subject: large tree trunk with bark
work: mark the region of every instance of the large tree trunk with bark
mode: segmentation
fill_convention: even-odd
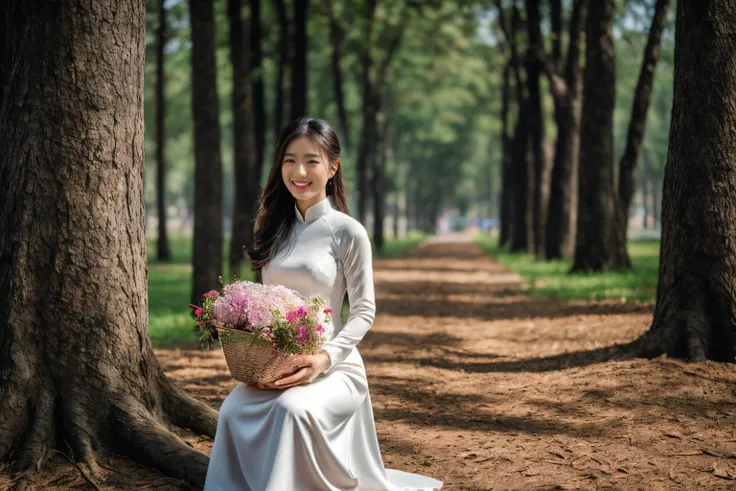
[[[65,453],[93,483],[105,482],[101,462],[109,453],[128,455],[140,463],[202,485],[209,461],[166,428],[171,423],[213,436],[217,421],[216,412],[186,395],[165,378],[151,348],[148,325],[145,220],[143,190],[144,161],[143,90],[146,4],[141,0],[124,3],[70,1],[53,3],[39,0],[7,0],[2,16],[2,65],[14,69],[0,71],[0,175],[5,188],[0,197],[0,377],[0,462],[12,464],[5,471],[36,470],[51,450]]]
[[[222,275],[223,255],[223,190],[220,140],[219,107],[216,80],[214,17],[212,0],[190,0],[190,8],[192,47],[192,107],[194,126],[195,169],[194,176],[194,229],[192,261],[193,267],[193,288],[190,303],[199,303],[201,296],[208,291],[219,287],[218,276]]]
[[[617,233],[618,205],[614,183],[613,138],[613,114],[615,103],[615,57],[613,31],[613,18],[615,9],[613,0],[590,1],[587,24],[586,43],[586,63],[584,76],[579,185],[579,207],[576,244],[573,271],[602,271],[629,268],[629,262],[625,242],[621,242]]]
[[[630,207],[635,188],[635,178],[637,162],[643,146],[645,126],[653,88],[654,73],[659,56],[662,33],[666,24],[669,0],[657,0],[645,50],[642,64],[634,96],[634,100],[628,130],[626,147],[619,163],[619,182],[618,186],[619,202],[619,209],[618,232],[620,241],[626,242]]]
[[[295,119],[299,117],[307,115],[307,89],[308,85],[307,74],[307,20],[308,0],[294,0],[294,37],[293,41],[294,55],[292,66],[291,93],[291,119]]]
[[[526,0],[527,24],[529,43],[526,58],[527,88],[528,93],[526,118],[529,131],[533,166],[528,177],[530,186],[532,213],[532,232],[531,241],[533,245],[530,251],[540,258],[544,256],[546,224],[549,198],[549,168],[544,149],[544,114],[541,101],[540,79],[542,74],[542,66],[537,53],[543,46],[539,0]]]
[[[242,0],[228,0],[228,13],[230,25],[230,53],[233,70],[233,80],[232,99],[234,155],[234,200],[232,216],[232,230],[229,255],[230,273],[237,273],[245,257],[243,247],[253,248],[254,236],[254,221],[258,199],[259,184],[255,178],[255,169],[254,134],[252,114],[252,89],[249,71],[249,54],[247,30],[243,17]]]
[[[576,0],[573,5],[569,27],[569,41],[565,67],[564,80],[554,74],[558,62],[546,70],[552,90],[555,107],[555,118],[557,126],[557,135],[550,188],[549,212],[547,222],[545,255],[547,259],[567,258],[572,256],[574,252],[577,220],[579,152],[580,146],[580,125],[582,98],[582,75],[580,67],[580,41],[587,0]]]
[[[166,140],[165,121],[165,109],[166,105],[165,92],[165,70],[164,65],[165,57],[166,31],[167,27],[164,0],[159,0],[158,5],[159,16],[156,37],[156,158],[157,167],[156,182],[157,211],[158,219],[157,260],[161,262],[168,262],[170,258],[170,251],[167,233],[166,206],[166,175],[165,144]]]
[[[260,185],[264,163],[267,121],[267,115],[265,107],[266,99],[264,85],[263,51],[262,44],[263,32],[261,16],[261,0],[250,0],[250,21],[249,26],[250,48],[250,64],[252,87],[252,99],[255,135],[256,158],[254,179],[258,186]]]
[[[289,57],[289,27],[286,6],[283,0],[274,0],[274,5],[277,15],[279,28],[278,45],[277,44],[278,58],[276,64],[276,76],[274,118],[274,140],[277,141],[286,122],[285,117],[286,112],[284,108],[285,94],[284,84],[286,75]]]
[[[707,359],[734,363],[736,354],[736,209],[736,109],[736,38],[733,33],[736,22],[736,4],[722,0],[679,0],[677,7],[673,110],[663,193],[662,238],[656,308],[652,328],[641,340],[644,351],[653,356],[663,353],[696,361]]]

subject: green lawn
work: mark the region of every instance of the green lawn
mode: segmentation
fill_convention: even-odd
[[[156,263],[156,239],[149,239],[147,244],[148,258],[149,330],[154,347],[198,347],[198,335],[193,329],[194,323],[191,317],[188,305],[192,282],[191,277],[192,270],[190,264],[192,243],[190,237],[175,235],[169,238],[172,257],[171,263]],[[396,257],[401,255],[405,250],[418,244],[426,237],[422,234],[414,233],[405,238],[397,240],[387,240],[383,251],[374,253],[376,258]],[[240,278],[252,280],[254,277],[248,266],[244,265],[240,272]],[[231,277],[225,264],[223,277],[229,283]],[[347,301],[343,306],[342,312],[343,320],[347,315]],[[229,246],[226,241],[225,246],[225,258]]]
[[[524,253],[512,253],[498,247],[496,236],[478,235],[474,241],[484,247],[492,257],[523,277],[524,281],[524,290],[535,295],[552,296],[562,299],[580,299],[584,300],[619,299],[626,302],[651,301],[655,300],[658,277],[659,257],[659,240],[650,240],[630,241],[628,248],[633,265],[631,271],[581,274],[570,274],[572,260],[539,261]]]

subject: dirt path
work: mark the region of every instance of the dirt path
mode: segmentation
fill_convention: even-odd
[[[381,446],[387,467],[422,473],[445,480],[445,490],[652,489],[736,489],[736,369],[713,363],[691,364],[665,359],[591,363],[600,348],[632,340],[649,327],[652,305],[622,305],[616,302],[560,302],[519,294],[520,279],[492,261],[463,235],[431,240],[402,258],[374,262],[379,316],[360,349],[366,363]],[[168,374],[185,388],[217,408],[234,385],[220,352],[161,350],[156,351]],[[181,489],[174,481],[137,468],[138,482],[164,489]],[[212,442],[196,435],[183,435],[190,444],[209,454]]]
[[[386,466],[432,475],[445,481],[447,490],[492,489],[736,489],[729,476],[736,475],[736,372],[733,367],[711,363],[688,364],[666,359],[590,364],[598,348],[632,340],[650,326],[652,305],[627,306],[614,302],[559,302],[548,299],[535,299],[519,293],[519,278],[488,258],[486,254],[462,235],[430,240],[401,259],[379,260],[374,265],[379,316],[360,348],[368,369],[372,400]],[[216,407],[232,386],[220,354],[158,353],[170,375]]]

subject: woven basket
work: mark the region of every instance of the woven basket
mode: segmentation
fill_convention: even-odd
[[[274,349],[270,341],[256,337],[249,333],[224,327],[216,327],[219,334],[220,342],[231,376],[236,380],[252,386],[259,384],[269,384],[285,376],[295,373],[299,368],[288,355],[280,353]]]

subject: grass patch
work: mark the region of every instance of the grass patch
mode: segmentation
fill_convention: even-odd
[[[497,236],[477,235],[474,242],[485,248],[492,257],[520,275],[524,281],[523,290],[534,295],[550,296],[565,300],[589,300],[618,299],[625,302],[651,302],[655,300],[659,265],[659,240],[653,239],[629,241],[628,248],[633,267],[630,271],[597,273],[571,274],[572,260],[540,261],[525,253],[512,253],[499,247]]]
[[[406,237],[398,239],[387,239],[384,244],[384,248],[380,251],[376,251],[374,247],[374,258],[384,259],[401,257],[405,251],[413,247],[417,246],[427,238],[426,234],[418,231],[413,231],[406,236]]]
[[[168,238],[172,260],[168,263],[160,263],[155,260],[156,252],[156,239],[149,238],[147,242],[148,260],[149,331],[153,346],[159,348],[171,348],[175,347],[188,348],[198,346],[198,335],[194,330],[194,324],[188,306],[192,285],[192,269],[191,265],[192,243],[191,236],[173,235]],[[426,236],[422,234],[414,233],[405,238],[394,240],[387,240],[383,250],[374,252],[376,258],[399,257],[409,248],[419,244]],[[253,280],[254,276],[248,265],[244,264],[239,273],[242,279]],[[229,268],[226,263],[223,268],[226,283],[231,282]],[[346,301],[341,311],[342,319],[346,319],[348,314],[348,305]],[[226,240],[224,247],[226,259],[229,245]]]

